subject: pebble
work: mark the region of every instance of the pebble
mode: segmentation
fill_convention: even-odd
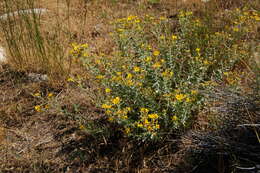
[[[0,62],[4,62],[6,59],[5,53],[5,49],[2,47],[0,47]]]

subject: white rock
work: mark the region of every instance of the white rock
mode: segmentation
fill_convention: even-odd
[[[28,74],[28,78],[32,81],[36,82],[47,81],[49,80],[48,76],[45,74],[30,73]]]
[[[5,49],[2,47],[0,47],[0,62],[2,62],[6,61],[6,55],[5,57],[6,53],[5,55]]]
[[[30,14],[32,13],[39,14],[47,12],[49,10],[42,8],[37,8],[33,9],[21,10],[8,13],[6,13],[0,16],[0,19],[5,20],[9,17],[7,16],[17,16],[19,14]]]

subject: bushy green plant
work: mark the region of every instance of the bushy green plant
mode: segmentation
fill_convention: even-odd
[[[156,18],[148,15],[143,17],[133,16],[129,16],[125,18],[119,19],[114,22],[115,32],[110,34],[114,37],[118,50],[112,55],[91,55],[86,45],[80,45],[74,44],[71,53],[74,57],[78,57],[91,75],[95,76],[96,80],[104,91],[104,95],[97,104],[104,109],[109,121],[120,124],[125,134],[144,139],[153,139],[161,134],[165,134],[188,127],[197,113],[203,106],[204,98],[200,91],[217,84],[212,79],[221,79],[228,75],[236,63],[249,57],[248,48],[243,42],[244,37],[253,30],[249,26],[259,19],[259,14],[255,13],[251,14],[239,11],[235,11],[240,15],[234,15],[231,19],[232,23],[228,27],[218,30],[214,27],[214,19],[209,23],[201,19],[197,18],[189,11],[185,12],[183,11],[178,14],[179,27],[174,32],[171,27],[171,21],[163,17]],[[242,23],[237,23],[243,19]]]

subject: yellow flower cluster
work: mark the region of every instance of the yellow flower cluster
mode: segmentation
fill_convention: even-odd
[[[129,107],[122,108],[118,107],[113,107],[113,105],[111,104],[103,104],[101,107],[106,110],[105,112],[108,117],[108,120],[112,122],[116,120],[119,121],[123,121],[128,119],[128,114],[131,110],[131,108]],[[110,100],[115,103],[112,104],[116,103],[115,105],[119,103],[119,98],[115,98],[115,99]]]
[[[41,112],[45,110],[49,109],[50,106],[47,104],[45,105],[41,106],[43,105],[38,105],[34,106],[34,110],[38,112]]]
[[[255,11],[242,11],[238,9],[234,12],[236,12],[236,16],[239,16],[233,22],[234,26],[230,28],[235,32],[244,31],[248,32],[250,28],[254,28],[254,25],[252,25],[253,23],[258,22],[260,21],[260,13],[259,13]]]
[[[160,126],[158,121],[159,117],[159,115],[155,113],[151,113],[150,115],[149,110],[148,108],[141,107],[143,108],[140,108],[141,119],[137,122],[135,123],[137,128],[141,128],[149,132],[154,133],[159,129],[160,129]]]
[[[113,105],[118,105],[119,104],[121,100],[120,97],[116,97],[111,99],[109,104],[103,104],[101,107],[104,109],[111,109]],[[105,90],[109,90],[111,89],[107,89]]]
[[[180,11],[179,16],[179,17],[184,18],[182,17],[192,16],[193,14],[194,13],[190,11],[184,12],[186,11]]]
[[[172,77],[174,73],[169,69],[167,69],[161,73],[162,77],[167,78],[171,78]]]
[[[34,108],[37,112],[41,112],[42,110],[41,106],[40,105],[36,105]]]
[[[156,50],[153,52],[154,57],[155,56],[159,56],[160,55],[160,51]]]
[[[181,101],[185,99],[186,97],[186,95],[182,94],[176,94],[175,97],[177,101]]]
[[[69,53],[70,53],[70,54],[75,56],[76,55],[81,55],[86,56],[88,55],[86,51],[87,47],[88,49],[88,45],[87,43],[81,44],[72,43],[72,45],[71,43],[72,48]]]
[[[115,105],[119,104],[120,102],[120,97],[116,97],[110,101]]]
[[[142,81],[141,81],[144,77],[145,76],[144,73],[145,71],[140,68],[141,67],[136,66],[132,69],[133,73],[129,72],[117,72],[111,76],[111,81],[119,84],[131,87],[138,87],[142,86]]]
[[[118,19],[114,22],[112,23],[115,23],[117,25],[117,29],[116,29],[118,33],[120,33],[119,37],[124,37],[123,32],[127,29],[131,29],[133,27],[137,30],[142,30],[141,26],[138,24],[142,21],[138,16],[130,15],[127,17]]]
[[[42,96],[41,95],[40,93],[36,93],[34,94],[33,95],[33,96],[38,97]]]
[[[108,109],[112,108],[112,105],[104,104],[101,106],[103,109]]]

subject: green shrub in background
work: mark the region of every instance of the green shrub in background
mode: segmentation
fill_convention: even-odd
[[[233,75],[232,69],[238,63],[242,61],[246,61],[250,56],[249,48],[244,41],[249,34],[254,31],[255,24],[259,19],[259,13],[236,10],[230,12],[226,27],[220,29],[214,26],[220,21],[213,20],[214,18],[201,19],[196,17],[190,12],[181,11],[178,16],[179,25],[174,29],[171,25],[171,21],[163,17],[156,18],[148,15],[143,17],[131,16],[114,21],[115,31],[111,34],[114,38],[118,48],[113,55],[92,55],[86,45],[81,45],[74,44],[71,53],[74,57],[80,59],[87,70],[94,77],[104,91],[104,95],[99,98],[97,103],[105,112],[109,121],[121,125],[122,129],[127,135],[143,139],[153,139],[162,135],[167,134],[189,127],[194,117],[203,106],[206,98],[199,92],[215,85],[217,80],[228,79],[227,83],[231,85],[237,84],[239,75]]]

